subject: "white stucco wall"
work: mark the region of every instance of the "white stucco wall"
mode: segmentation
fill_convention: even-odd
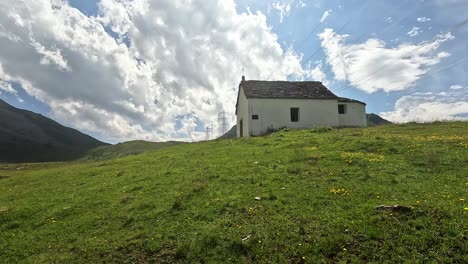
[[[244,138],[249,136],[249,119],[248,106],[248,102],[244,92],[242,88],[240,88],[239,97],[238,107],[237,112],[237,137],[240,137],[241,133],[240,132],[241,127],[240,125],[240,121],[243,120],[243,134]]]
[[[342,127],[366,127],[367,123],[365,105],[360,103],[354,102],[339,102],[336,104],[342,104],[346,105],[346,113],[344,114],[339,114],[339,126]]]
[[[335,127],[339,126],[338,112],[337,105],[337,100],[331,99],[319,100],[321,99],[269,99],[251,98],[248,99],[249,115],[250,122],[249,127],[252,135],[260,135],[266,132],[269,128],[278,129],[283,127],[296,128],[310,128],[320,126],[330,126]],[[299,108],[299,122],[291,122],[290,108]],[[252,120],[252,115],[259,115],[259,120]]]

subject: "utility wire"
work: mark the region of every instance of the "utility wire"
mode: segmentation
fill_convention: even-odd
[[[317,23],[315,27],[310,32],[306,38],[302,40],[298,46],[298,49],[301,49],[303,46],[308,40],[316,31],[321,25],[323,25],[324,24],[320,22],[318,23]],[[272,71],[266,80],[268,80],[272,77],[273,73]]]
[[[301,66],[303,66],[311,59],[321,51],[323,50],[323,47],[321,46],[326,46],[326,44],[328,44],[330,40],[329,40],[323,45],[320,44],[320,47],[310,56],[303,62]],[[352,20],[348,20],[347,22],[343,24],[337,32],[341,32],[351,21]]]
[[[468,58],[466,58],[461,60],[460,60],[456,62],[450,64],[435,71],[425,75],[420,78],[420,79],[428,77],[438,73],[444,71],[460,64],[464,62],[468,61]]]
[[[397,20],[392,21],[392,22],[377,33],[381,35],[387,31],[387,30],[400,23],[412,15],[412,13],[418,8],[416,7],[415,7],[403,17]],[[328,68],[324,74],[327,75],[332,69],[332,67],[331,62],[340,57],[346,56],[354,53],[356,52],[351,52],[347,54],[347,51],[353,47],[354,46],[350,45],[346,48],[342,51],[342,52],[331,59],[330,58],[327,62],[329,66],[326,68]],[[360,35],[360,36],[356,41],[356,42],[360,42],[367,34],[368,33],[365,33]],[[401,9],[403,6],[407,4],[408,3],[404,3],[393,10],[397,10]],[[326,56],[325,54],[322,58],[322,60],[324,60]]]
[[[341,92],[348,88],[348,87],[357,85],[358,84],[376,74],[387,68],[392,65],[401,60],[401,58],[398,58],[388,64],[384,64],[375,71],[369,74],[359,78],[358,79],[357,81],[353,82],[339,90],[337,93]],[[468,19],[465,20],[451,27],[447,33],[445,34],[449,34],[454,32],[460,28],[468,23]],[[415,52],[433,43],[438,40],[438,35],[437,35],[429,42],[423,45],[422,45],[413,51],[414,52]]]
[[[299,46],[300,47],[302,47],[315,32],[323,23],[320,22],[311,30],[308,36],[303,40]],[[323,49],[321,44],[320,42],[320,47],[310,56],[301,65],[303,68],[305,64]],[[340,27],[337,33],[339,33],[349,24],[353,21],[354,17],[351,16],[349,20]],[[359,13],[362,13],[364,9],[369,5],[370,0],[367,0],[361,7]],[[270,79],[273,74],[273,72],[272,71],[266,80]],[[324,44],[324,45],[328,44],[328,42]]]
[[[303,66],[317,54],[321,51],[323,50],[323,46],[326,46],[326,43],[327,45],[329,41],[328,41],[322,45],[320,42],[320,47],[310,56],[300,65]],[[352,16],[338,29],[337,33],[341,33],[342,30],[353,21],[355,17]],[[364,4],[360,9],[359,13],[362,13],[365,8],[368,7],[369,1],[370,0],[367,0]]]
[[[323,23],[319,22],[310,32],[305,39],[303,39],[297,47],[299,49],[301,49],[303,46],[316,31],[319,27],[323,25]]]

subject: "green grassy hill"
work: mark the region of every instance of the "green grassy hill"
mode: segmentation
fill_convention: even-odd
[[[120,158],[131,155],[135,155],[140,154],[147,151],[156,150],[177,145],[184,144],[184,142],[169,141],[167,142],[151,142],[139,140],[134,141],[130,141],[113,145],[103,146],[91,150],[79,161],[100,161],[112,159],[116,158]]]
[[[468,240],[467,236],[468,196],[468,122],[392,125],[360,129],[329,130],[325,129],[280,131],[267,136],[247,139],[221,140],[181,145],[128,157],[98,162],[64,163],[41,165],[2,165],[0,170],[0,259],[6,263],[115,263],[158,263],[162,262],[207,263],[333,263],[341,262],[405,263],[468,263]],[[404,205],[394,210],[376,210],[375,205]]]

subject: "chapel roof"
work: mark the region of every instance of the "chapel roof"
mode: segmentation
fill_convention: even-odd
[[[242,81],[240,85],[243,89],[244,93],[247,98],[280,98],[303,99],[337,99],[338,97],[325,87],[321,82],[311,81],[296,82],[290,81],[264,81],[251,80],[247,81]]]
[[[267,98],[290,99],[335,99],[339,102],[353,102],[366,105],[365,103],[357,100],[337,96],[328,89],[322,82],[314,81],[273,81],[245,80],[244,75],[238,89],[240,94],[240,88],[242,88],[247,99],[248,98]],[[239,101],[239,93],[236,104],[236,115]]]

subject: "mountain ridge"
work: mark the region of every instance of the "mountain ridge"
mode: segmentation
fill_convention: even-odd
[[[376,114],[372,113],[368,113],[367,115],[366,113],[367,122],[368,126],[373,126],[388,125],[393,123],[389,121]]]
[[[61,161],[68,161],[76,159],[82,156],[90,150],[97,147],[102,146],[109,145],[79,131],[69,127],[64,126],[55,121],[40,114],[26,110],[17,108],[0,99],[0,150],[0,162],[38,162]]]

